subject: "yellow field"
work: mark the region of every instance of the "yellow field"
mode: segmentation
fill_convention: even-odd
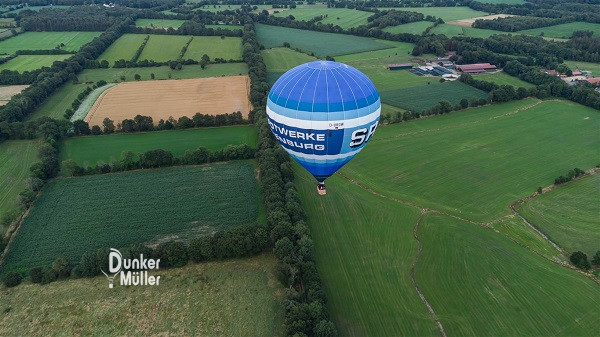
[[[171,116],[176,119],[183,116],[191,117],[196,113],[216,115],[240,111],[245,118],[252,108],[249,99],[249,76],[229,76],[225,77],[197,78],[193,79],[132,82],[121,83],[105,91],[94,104],[84,120],[91,125],[101,125],[103,120],[108,117],[116,123],[120,122],[125,119],[133,119],[136,115],[151,116],[156,124],[161,119],[167,120]]]

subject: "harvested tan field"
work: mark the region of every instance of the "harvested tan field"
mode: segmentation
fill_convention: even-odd
[[[116,123],[120,123],[123,119],[133,119],[136,115],[151,116],[156,125],[160,119],[166,120],[171,116],[177,119],[183,116],[191,117],[196,113],[216,115],[240,111],[245,118],[252,108],[249,99],[249,91],[250,81],[248,76],[228,76],[224,77],[201,78],[177,80],[165,80],[121,83],[105,91],[96,101],[84,119],[90,126],[101,125],[103,120],[108,117]]]
[[[11,97],[19,93],[28,87],[30,85],[13,85],[9,86],[0,86],[0,106],[6,105],[11,98]]]
[[[476,20],[491,20],[499,18],[510,17],[515,16],[517,15],[503,14],[494,14],[496,15],[492,15],[477,17],[465,19],[451,21],[445,22],[448,24],[466,27],[471,27]]]

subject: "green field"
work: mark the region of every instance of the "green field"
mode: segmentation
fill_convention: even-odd
[[[592,73],[595,77],[600,76],[600,63],[583,62],[579,61],[575,61],[565,60],[564,62],[570,69],[574,71],[577,70],[583,70],[592,72]]]
[[[405,7],[401,8],[380,8],[380,10],[386,9],[390,9],[406,11],[418,12],[424,14],[425,16],[429,15],[434,16],[437,18],[441,18],[445,21],[448,21],[464,19],[488,15],[489,13],[474,10],[468,7]]]
[[[415,57],[411,55],[414,45],[410,43],[382,40],[375,40],[388,45],[390,48],[371,51],[361,52],[339,56],[335,58],[338,62],[350,63],[354,61],[366,60],[362,66],[377,66],[379,65],[384,67],[388,64],[393,63],[404,63],[411,62]],[[434,57],[434,55],[426,54],[421,57]],[[360,63],[352,63],[359,67]]]
[[[197,9],[198,10],[213,12],[216,12],[228,10],[234,10],[238,9],[242,6],[240,5],[205,5]],[[265,9],[267,10],[272,9],[272,5],[251,5],[251,7],[257,7],[259,11]],[[199,1],[186,1],[189,2],[201,2]],[[285,10],[283,9],[277,9],[280,10]]]
[[[259,42],[267,48],[280,47],[286,42],[290,43],[292,48],[298,48],[307,53],[313,53],[319,57],[332,56],[356,53],[364,51],[389,48],[389,45],[380,42],[375,39],[346,35],[295,29],[291,28],[256,24],[255,27]]]
[[[205,25],[206,28],[211,28],[216,29],[221,28],[219,29],[236,30],[243,30],[243,26],[239,25],[228,25],[222,24],[224,25]]]
[[[267,80],[271,85],[286,71],[298,65],[315,60],[316,58],[303,53],[298,52],[288,48],[281,47],[277,48],[273,48],[260,51],[267,68]]]
[[[353,9],[341,8],[334,8],[318,7],[312,8],[299,8],[287,10],[273,15],[277,17],[287,17],[290,15],[294,16],[296,21],[308,21],[318,16],[322,16],[325,18],[317,22],[324,24],[330,24],[337,25],[344,29],[351,28],[367,24],[368,23],[367,18],[373,15],[373,13]]]
[[[532,229],[520,218],[516,216],[506,217],[490,225],[493,229],[517,242],[519,244],[552,260],[566,262],[567,258],[556,248],[549,242]]]
[[[482,29],[446,24],[442,24],[429,31],[434,34],[442,34],[448,37],[462,36],[466,37],[481,38],[487,38],[493,35],[502,34],[507,34],[507,32],[498,31],[496,30]]]
[[[425,29],[433,25],[435,23],[428,21],[417,21],[419,22],[414,22],[400,25],[396,26],[392,26],[384,28],[383,31],[396,34],[405,33],[415,34],[419,35],[425,31]]]
[[[20,55],[12,59],[7,62],[0,65],[0,71],[5,69],[22,72],[27,71],[35,70],[46,66],[50,66],[56,61],[60,61],[66,59],[72,55]]]
[[[598,199],[600,192],[600,175],[596,174],[562,186],[516,207],[521,215],[538,228],[569,253],[576,251],[582,251],[591,258],[600,248],[600,206]],[[600,151],[596,150],[597,159]]]
[[[543,102],[514,114],[493,118],[533,104],[537,100],[528,99],[472,109],[443,116],[383,127],[376,133],[375,137],[365,150],[342,169],[343,173],[384,194],[476,221],[489,221],[509,213],[509,204],[534,192],[538,186],[548,186],[557,177],[573,167],[588,169],[598,164],[598,156],[600,116],[595,110],[566,101]]]
[[[29,169],[32,164],[38,161],[37,157],[39,142],[34,140],[13,140],[0,143],[0,175],[2,178],[0,181],[0,216],[6,213],[13,212],[19,209],[19,193],[25,189],[27,180],[30,175]],[[7,230],[0,225],[0,237]]]
[[[436,311],[448,336],[594,336],[600,327],[600,317],[597,313],[600,294],[597,284],[587,277],[537,256],[488,230],[466,222],[440,215],[427,215],[418,231],[423,247],[423,253],[416,267],[417,280],[429,302]]]
[[[194,150],[201,146],[211,150],[219,150],[224,148],[228,145],[248,144],[252,147],[256,147],[257,141],[257,134],[254,126],[236,126],[234,127],[204,128],[170,131],[129,134],[117,134],[100,136],[74,137],[66,140],[61,151],[61,160],[72,159],[81,165],[95,165],[99,160],[108,163],[120,159],[122,151],[131,151],[135,154],[158,148],[173,152],[173,156],[182,156],[186,150]]]
[[[50,50],[55,48],[62,43],[65,45],[64,50],[71,51],[78,51],[80,47],[89,42],[95,37],[99,36],[102,32],[26,32],[0,42],[0,53],[12,54],[19,50]]]
[[[200,60],[205,53],[213,60],[216,58],[222,58],[226,60],[242,60],[242,40],[238,37],[226,37],[223,39],[219,36],[194,36],[194,37],[185,54],[183,59],[189,59]]]
[[[516,88],[520,87],[529,88],[534,87],[534,85],[528,82],[522,80],[518,78],[507,74],[503,72],[497,72],[493,73],[489,73],[477,75],[474,75],[473,78],[480,80],[491,82],[495,83],[499,85],[511,85]]]
[[[135,21],[135,25],[139,27],[143,27],[164,28],[178,28],[186,21],[184,20],[180,20],[160,19],[138,19]]]
[[[146,335],[164,335],[177,330],[187,335],[210,336],[283,336],[284,308],[281,304],[284,289],[275,278],[277,260],[271,255],[266,254],[250,258],[196,264],[174,269],[153,271],[151,275],[161,275],[159,286],[137,287],[124,287],[117,285],[108,291],[106,277],[62,281],[43,286],[28,284],[9,290],[0,290],[0,310],[4,311],[0,318],[0,335],[7,336],[25,335],[29,336],[46,335],[136,335],[142,331]]]
[[[62,5],[42,6],[29,6],[30,5],[10,11],[9,13],[13,14],[17,14],[25,10],[39,11],[42,9],[65,9],[70,7],[71,6]]]
[[[187,43],[191,36],[171,35],[150,35],[150,39],[148,41],[139,58],[139,60],[153,60],[158,62],[162,62],[174,60],[177,60],[183,46]]]
[[[573,22],[551,26],[532,29],[519,31],[519,33],[538,36],[542,34],[546,37],[565,38],[571,38],[574,31],[586,30],[593,31],[594,35],[592,36],[596,37],[600,36],[600,24],[595,23],[581,22]]]
[[[181,70],[173,70],[168,66],[137,68],[120,68],[98,69],[86,69],[77,75],[81,82],[96,82],[100,80],[104,80],[111,82],[122,81],[120,76],[125,76],[125,81],[134,81],[135,74],[139,74],[142,80],[151,80],[151,74],[155,74],[155,79],[181,79],[243,75],[248,74],[248,66],[244,63],[229,63],[225,64],[209,64],[203,69],[198,65],[184,65]]]
[[[63,118],[65,110],[71,107],[72,102],[76,99],[78,95],[86,89],[87,85],[81,84],[72,84],[71,82],[67,82],[59,88],[38,107],[27,119],[32,119],[46,116],[49,117],[59,119]]]
[[[524,4],[527,2],[524,0],[479,0],[477,1],[483,3],[498,4]]]
[[[5,272],[13,270],[24,272],[35,266],[48,265],[57,257],[63,255],[75,262],[87,251],[105,247],[121,247],[136,243],[156,243],[166,239],[182,238],[187,239],[232,226],[257,222],[259,214],[259,196],[253,163],[242,161],[195,166],[179,167],[57,179],[49,183],[35,202],[33,208],[20,227],[10,246],[1,270]]]
[[[314,241],[317,265],[323,279],[328,299],[329,311],[341,336],[439,336],[436,326],[412,286],[409,271],[417,250],[417,244],[411,234],[419,214],[419,210],[371,195],[336,175],[328,179],[328,190],[325,196],[317,196],[314,178],[296,164],[296,180],[303,206],[308,214],[308,220]]]
[[[142,34],[124,34],[107,48],[98,58],[100,60],[107,60],[111,66],[116,61],[122,59],[128,61],[132,59],[140,45],[141,45],[146,36]]]
[[[487,93],[458,81],[439,83],[438,77],[428,77],[418,76],[406,71],[394,71],[398,73],[402,72],[432,82],[428,85],[413,86],[390,90],[380,91],[381,96],[384,103],[410,110],[419,111],[430,108],[441,101],[448,101],[453,105],[457,105],[461,99],[465,98],[469,100],[476,99],[487,98]]]

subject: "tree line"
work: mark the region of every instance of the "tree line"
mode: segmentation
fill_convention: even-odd
[[[508,17],[498,18],[491,20],[487,20],[479,19],[474,22],[473,27],[476,28],[488,29],[501,31],[512,32],[555,25],[575,21],[575,18],[572,16],[556,18],[552,18],[534,17],[530,16],[524,17],[516,16],[514,17]]]

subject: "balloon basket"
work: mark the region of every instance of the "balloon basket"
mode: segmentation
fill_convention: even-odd
[[[317,190],[319,195],[326,195],[326,191],[325,184],[323,183],[319,183],[317,186]]]

